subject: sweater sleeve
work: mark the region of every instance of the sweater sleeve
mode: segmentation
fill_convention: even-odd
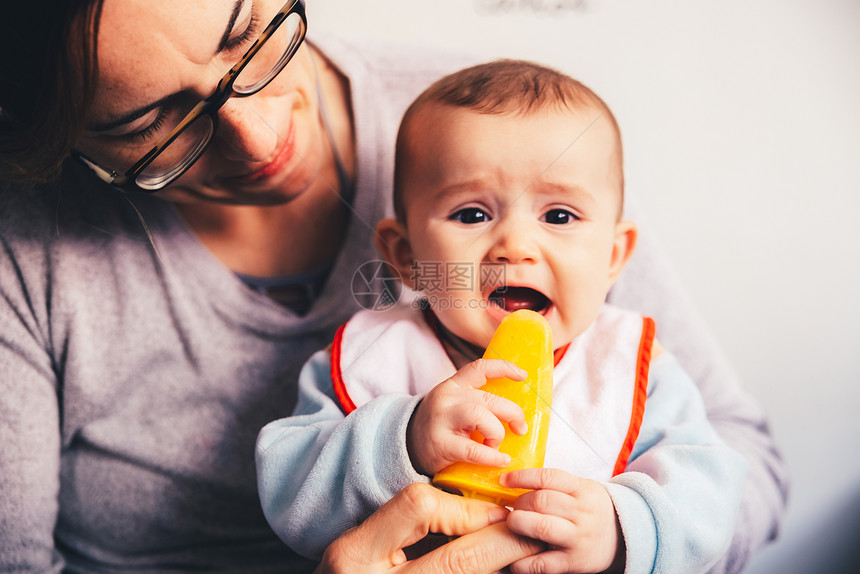
[[[327,546],[344,531],[358,524],[409,483],[430,481],[413,469],[405,446],[406,426],[420,398],[401,394],[384,395],[367,403],[345,417],[334,396],[329,372],[330,354],[321,350],[309,359],[299,376],[299,400],[292,416],[269,423],[261,430],[257,444],[258,486],[263,509],[267,519],[277,534],[296,551],[310,558],[319,559]]]
[[[46,309],[44,291],[24,289],[24,277],[28,271],[20,268],[12,254],[12,247],[0,233],[0,566],[1,572],[59,572],[63,565],[62,558],[55,548],[53,535],[58,512],[60,453],[60,418],[56,377],[48,350],[50,343],[44,326]],[[31,268],[40,266],[38,253],[30,252],[28,258]],[[42,284],[46,270],[41,269]]]
[[[658,335],[661,343],[671,351],[695,383],[703,399],[709,422],[726,444],[746,458],[748,469],[739,516],[729,550],[710,571],[715,574],[730,574],[740,572],[758,549],[777,536],[787,500],[789,483],[787,468],[775,444],[762,408],[745,388],[682,287],[674,271],[647,225],[647,219],[637,209],[635,202],[629,201],[630,215],[640,222],[640,234],[635,253],[621,277],[610,293],[609,302],[620,307],[634,310],[653,317],[659,327]]]
[[[694,384],[670,354],[664,353],[653,360],[643,424],[626,471],[610,480],[607,487],[616,509],[626,543],[627,573],[674,572],[705,572],[716,563],[728,548],[733,533],[745,477],[747,464],[742,456],[726,446],[708,423],[702,402]]]

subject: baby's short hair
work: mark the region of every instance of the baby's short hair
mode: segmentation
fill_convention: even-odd
[[[430,86],[413,102],[404,119],[410,115],[410,111],[428,103],[438,103],[470,109],[482,113],[493,114],[516,113],[526,114],[552,107],[573,109],[578,106],[593,104],[609,109],[596,94],[582,83],[556,70],[529,61],[502,59],[469,67],[443,77]]]
[[[405,214],[402,198],[402,189],[407,149],[407,129],[412,118],[426,105],[439,104],[462,108],[485,114],[498,114],[527,115],[545,110],[562,111],[567,110],[572,111],[589,107],[598,109],[611,123],[616,136],[619,159],[622,155],[620,130],[614,115],[602,99],[588,87],[573,78],[554,69],[525,60],[502,59],[469,67],[442,77],[421,93],[406,111],[400,125],[396,147],[394,182],[394,207],[397,218],[405,223]]]

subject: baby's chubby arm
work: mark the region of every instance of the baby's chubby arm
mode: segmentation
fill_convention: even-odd
[[[262,429],[257,440],[257,469],[260,500],[267,519],[277,534],[298,552],[311,558],[319,559],[328,544],[346,530],[355,526],[405,487],[414,482],[428,482],[428,478],[415,472],[406,450],[404,438],[408,422],[420,398],[400,393],[392,393],[377,397],[345,417],[332,388],[329,353],[321,350],[309,359],[299,376],[299,401],[291,416],[271,422]]]
[[[477,390],[489,377],[525,378],[525,374],[511,364],[501,361],[477,361],[441,384],[442,390],[429,398],[396,393],[378,396],[345,417],[334,393],[330,376],[330,353],[321,350],[309,359],[299,376],[299,401],[291,416],[271,422],[262,429],[258,438],[256,455],[260,500],[267,519],[275,531],[285,542],[303,555],[318,559],[329,543],[346,530],[358,524],[401,490],[413,482],[429,482],[427,475],[417,472],[406,447],[407,425],[415,427],[417,403],[425,403],[429,421],[435,420],[437,411],[430,406],[443,403],[436,396],[448,398],[456,414],[458,389],[473,397],[488,394]],[[505,431],[494,412],[506,420],[510,418],[515,429],[525,431],[522,410],[514,404],[488,395],[488,404],[502,406],[480,407],[498,428],[492,430],[470,418],[465,428],[482,430],[492,437],[496,448]],[[422,429],[437,426],[430,421],[417,426],[416,438],[426,446],[430,443]],[[467,430],[463,440],[477,447],[476,451],[500,456],[493,447],[480,445],[469,439]]]
[[[495,359],[479,359],[466,365],[450,378],[438,384],[423,397],[408,424],[406,435],[407,449],[415,470],[430,477],[454,462],[469,462],[489,466],[504,467],[510,464],[510,456],[497,450],[505,434],[504,421],[512,431],[519,435],[525,434],[527,427],[522,409],[511,401],[480,390],[489,378],[506,378],[522,382],[528,374],[511,362]],[[478,431],[484,438],[483,445],[470,438],[471,431]]]

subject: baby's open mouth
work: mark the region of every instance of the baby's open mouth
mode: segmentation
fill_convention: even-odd
[[[490,302],[494,303],[506,311],[511,312],[521,309],[528,309],[540,313],[542,313],[549,309],[551,302],[545,295],[534,289],[526,287],[503,286],[498,288],[491,292],[488,298]]]

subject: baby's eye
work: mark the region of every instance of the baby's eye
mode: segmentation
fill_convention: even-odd
[[[549,210],[541,219],[544,222],[556,225],[563,225],[571,223],[580,219],[573,213],[564,209],[557,208]]]
[[[490,221],[490,216],[482,209],[475,207],[469,207],[458,210],[448,217],[451,220],[466,224],[475,224]]]

